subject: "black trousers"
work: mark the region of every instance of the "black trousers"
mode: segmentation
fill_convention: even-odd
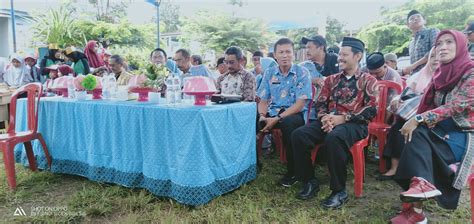
[[[454,178],[454,173],[449,166],[451,164],[456,162],[455,158],[448,144],[443,140],[431,132],[432,131],[423,124],[414,130],[411,142],[407,143],[402,152],[398,168],[396,173],[395,180],[404,190],[408,190],[409,188],[411,178],[415,176],[420,177],[435,185],[436,188],[442,192],[442,195],[437,197],[436,200],[441,207],[448,209],[454,209],[457,207],[461,191],[455,189],[452,185]]]
[[[282,134],[282,138],[283,144],[286,150],[287,160],[287,171],[288,175],[294,175],[294,168],[293,149],[291,141],[291,133],[299,127],[304,125],[305,124],[303,116],[303,113],[299,113],[288,116],[284,118],[273,127],[281,130]],[[259,124],[261,130],[263,124]]]
[[[402,128],[406,121],[401,118],[397,118],[397,120],[392,126],[387,136],[387,139],[385,147],[383,154],[384,157],[387,158],[387,164],[390,164],[390,159],[393,158],[399,159],[405,146],[404,140],[404,136],[401,134],[400,129]]]
[[[347,177],[347,164],[350,153],[350,147],[356,142],[367,137],[368,133],[366,124],[346,123],[336,126],[331,132],[326,133],[321,129],[322,125],[321,121],[318,120],[299,128],[292,133],[292,140],[294,152],[296,177],[300,180],[304,182],[314,178],[314,170],[311,159],[311,152],[317,144],[325,144],[326,158],[330,175],[330,189],[334,191],[339,191],[344,190]]]

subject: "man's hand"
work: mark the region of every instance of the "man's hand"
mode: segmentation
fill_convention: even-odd
[[[333,126],[335,126],[345,123],[345,116],[343,115],[331,115],[331,119],[333,123]]]
[[[265,127],[261,130],[259,131],[264,132],[268,132],[277,124],[280,119],[278,117],[275,117],[271,118],[264,118],[264,120],[266,123]],[[262,121],[262,119],[259,120]]]
[[[333,115],[326,115],[321,118],[321,121],[323,125],[321,128],[324,132],[329,133],[331,130],[332,132],[333,126],[334,128],[333,121],[331,120],[331,116]]]

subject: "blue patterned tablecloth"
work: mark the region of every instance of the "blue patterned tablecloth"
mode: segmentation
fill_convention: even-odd
[[[256,178],[255,125],[256,107],[255,103],[238,103],[222,105],[195,106],[191,105],[160,105],[148,103],[107,101],[80,101],[54,97],[41,99],[39,111],[39,132],[43,134],[53,159],[52,172],[84,176],[94,181],[114,183],[129,187],[144,188],[159,196],[171,197],[181,203],[191,205],[201,205]],[[17,130],[26,130],[26,100],[19,100],[17,108]],[[33,146],[39,167],[46,168],[46,161],[39,142],[34,141]],[[17,162],[28,165],[23,146],[19,145],[15,151]]]

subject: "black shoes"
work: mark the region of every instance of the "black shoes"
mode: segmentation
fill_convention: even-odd
[[[337,192],[332,192],[330,196],[325,200],[321,203],[322,207],[326,209],[339,209],[344,204],[348,201],[348,195],[346,191],[344,190]]]
[[[281,185],[285,187],[290,187],[296,183],[297,181],[296,176],[293,175],[285,174],[283,178],[281,179],[280,180],[280,185]]]
[[[393,180],[395,175],[384,175],[382,174],[378,176],[377,175],[376,180],[381,181]]]
[[[319,193],[320,188],[317,179],[311,179],[311,180],[303,184],[302,188],[296,197],[297,199],[306,200],[313,198],[318,191]]]

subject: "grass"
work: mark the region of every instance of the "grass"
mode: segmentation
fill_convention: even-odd
[[[0,164],[0,222],[9,223],[55,223],[59,222],[78,223],[238,223],[281,223],[387,223],[400,207],[398,196],[400,189],[394,182],[379,182],[375,180],[377,164],[373,161],[368,161],[363,197],[358,199],[353,197],[352,168],[349,172],[348,185],[350,200],[341,210],[324,210],[319,204],[329,193],[327,171],[323,166],[316,166],[316,174],[322,184],[321,190],[315,199],[304,201],[297,200],[294,196],[299,189],[300,185],[287,189],[277,186],[276,182],[285,171],[285,166],[279,163],[276,154],[263,160],[264,168],[255,180],[202,206],[194,207],[185,206],[167,198],[157,197],[144,189],[131,189],[116,185],[93,182],[81,177],[52,173],[48,171],[32,172],[20,165],[16,165],[18,187],[14,192],[8,189],[3,163]],[[425,210],[431,223],[470,223],[469,191],[465,189],[462,194],[460,204],[457,210],[452,211],[440,209],[434,201],[427,202]],[[46,209],[62,209],[66,212],[53,212],[38,216],[30,216],[32,207],[46,207]],[[28,216],[13,216],[16,207],[22,207]]]

